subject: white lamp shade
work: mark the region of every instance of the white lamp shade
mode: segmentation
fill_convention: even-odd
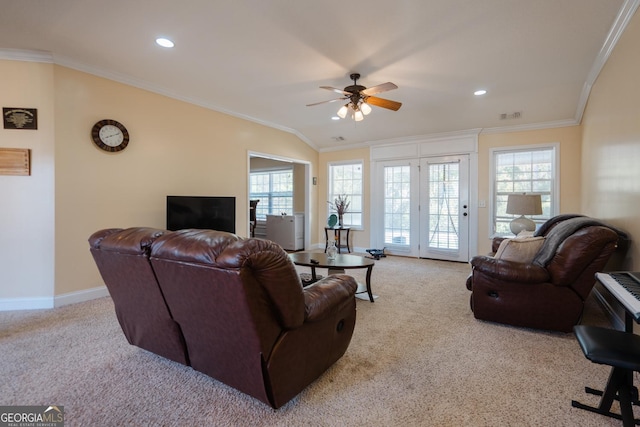
[[[364,119],[364,115],[363,115],[362,111],[358,110],[354,112],[354,119],[356,122],[361,121]]]
[[[506,213],[509,214],[521,215],[519,217],[511,221],[510,226],[511,232],[517,236],[522,231],[534,231],[536,227],[534,222],[530,219],[524,217],[524,215],[538,215],[542,214],[541,197],[539,194],[508,194]]]
[[[340,118],[344,119],[346,116],[348,111],[348,107],[349,106],[345,105],[338,110],[337,114]]]
[[[542,214],[541,197],[539,194],[508,194],[506,213],[518,215],[538,215]]]
[[[369,115],[372,110],[370,106],[367,103],[363,102],[362,102],[360,106],[360,109],[364,115]]]

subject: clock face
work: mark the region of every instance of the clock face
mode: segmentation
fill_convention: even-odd
[[[91,133],[93,142],[100,148],[105,151],[114,152],[120,151],[127,147],[129,140],[129,135],[127,129],[120,123],[114,120],[101,120],[94,125]]]
[[[122,131],[117,127],[113,125],[104,125],[99,131],[99,137],[102,142],[107,145],[111,147],[117,147],[122,143],[124,139],[124,135]]]

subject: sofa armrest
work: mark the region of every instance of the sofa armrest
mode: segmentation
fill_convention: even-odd
[[[312,322],[319,321],[340,310],[344,304],[348,302],[354,298],[357,287],[357,283],[354,278],[348,275],[341,274],[339,275],[331,275],[303,289],[305,304],[305,321]]]
[[[540,283],[548,281],[551,277],[545,268],[532,264],[527,264],[484,256],[474,256],[471,261],[473,269],[493,278],[499,279],[505,281],[510,281],[526,283]]]

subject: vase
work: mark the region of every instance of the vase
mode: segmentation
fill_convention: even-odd
[[[330,241],[328,245],[328,247],[326,251],[327,257],[330,261],[335,259],[338,252],[338,249],[334,241]]]
[[[338,227],[341,228],[343,227],[343,214],[339,214],[338,217]]]

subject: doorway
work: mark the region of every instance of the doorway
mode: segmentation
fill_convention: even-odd
[[[469,159],[467,155],[425,158],[420,161],[420,232],[419,257],[424,258],[466,262],[469,258]]]
[[[306,161],[256,152],[248,152],[248,172],[247,207],[249,207],[251,190],[251,173],[258,171],[265,172],[283,170],[290,170],[293,175],[293,184],[291,201],[287,201],[287,194],[282,197],[275,197],[268,202],[258,204],[258,212],[266,213],[265,208],[274,208],[279,215],[285,209],[290,208],[292,214],[304,213],[303,225],[304,233],[304,247],[309,249],[311,234],[311,200],[311,164]],[[257,221],[255,237],[266,238],[264,215],[260,215]]]
[[[372,220],[373,228],[377,230],[372,241],[379,242],[377,247],[386,249],[386,253],[443,260],[467,262],[469,258],[470,236],[469,216],[470,208],[470,162],[469,155],[437,156],[418,159],[393,160],[376,162],[373,191],[376,208]]]

